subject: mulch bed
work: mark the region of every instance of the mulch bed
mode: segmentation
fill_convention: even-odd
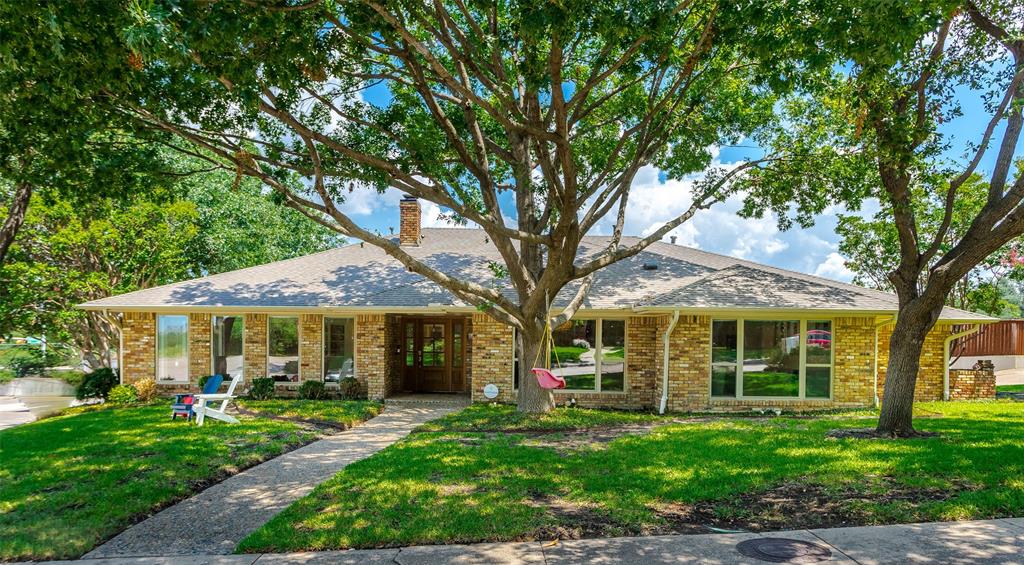
[[[875,428],[848,428],[832,430],[826,433],[826,437],[837,439],[883,439],[890,440],[913,439],[921,439],[934,438],[940,435],[936,432],[914,431],[913,433],[899,435],[877,432]]]
[[[591,505],[574,503],[550,494],[537,493],[528,503],[542,508],[557,523],[538,528],[530,538],[539,540],[596,538],[600,537],[722,533],[746,531],[753,532],[796,529],[856,526],[874,523],[873,514],[866,508],[878,504],[899,504],[913,508],[928,503],[946,500],[978,487],[964,481],[956,481],[948,488],[906,486],[889,477],[875,477],[871,489],[859,489],[849,485],[829,487],[805,480],[788,481],[764,491],[743,494],[723,500],[705,501],[693,504],[667,503],[652,509],[663,524],[639,527],[618,522]]]

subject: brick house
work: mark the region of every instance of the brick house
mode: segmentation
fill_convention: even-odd
[[[667,243],[655,243],[644,252],[600,271],[583,307],[570,323],[554,331],[553,371],[565,378],[570,388],[557,392],[558,401],[576,400],[579,405],[635,409],[732,410],[765,407],[808,409],[868,406],[876,402],[884,384],[888,339],[897,305],[894,295]],[[307,380],[325,381],[330,388],[347,376],[357,378],[371,399],[418,392],[465,394],[482,402],[485,384],[497,385],[499,401],[514,402],[516,393],[514,332],[398,263],[374,246],[358,243],[316,254],[83,303],[80,308],[104,311],[120,320],[122,379],[126,382],[152,377],[167,391],[194,388],[203,374],[243,374],[246,381],[270,375],[284,394]],[[402,201],[399,241],[410,254],[447,273],[499,285],[487,265],[501,258],[482,230],[421,228],[419,203],[409,198]],[[947,370],[950,338],[994,319],[948,307],[926,342],[917,392],[919,400],[993,396],[995,383],[989,372]],[[582,253],[603,248],[606,237],[587,237]]]

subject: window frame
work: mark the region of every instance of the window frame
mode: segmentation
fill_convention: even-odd
[[[626,394],[629,390],[629,365],[630,347],[629,330],[630,318],[617,316],[587,316],[585,317],[574,317],[569,320],[588,321],[592,320],[597,322],[595,341],[599,350],[595,363],[595,389],[559,389],[555,392],[618,394]],[[600,368],[602,356],[599,349],[603,349],[603,320],[616,321],[623,321],[624,327],[623,346],[624,350],[623,363],[623,390],[617,390],[605,391],[601,389],[601,377]],[[512,328],[511,366],[512,374],[513,391],[518,391],[516,369],[516,363],[518,359],[517,336],[517,330]],[[550,344],[545,344],[545,351],[550,359]]]
[[[216,318],[235,317],[241,319],[243,324],[242,343],[242,363],[241,376],[245,378],[245,370],[247,365],[245,356],[246,346],[245,331],[246,323],[246,316],[243,314],[211,314],[210,319],[210,375],[215,374],[216,362],[216,349],[215,345],[216,335]],[[268,340],[269,338],[269,322],[268,324]]]
[[[326,367],[327,347],[327,333],[326,328],[328,319],[346,319],[352,321],[352,377],[356,379],[358,375],[357,368],[357,353],[358,344],[357,335],[358,331],[357,328],[358,325],[356,316],[333,316],[325,314],[321,316],[320,348],[321,370],[320,380],[328,387],[338,387],[341,383],[326,382],[327,365]],[[268,321],[268,340],[269,338],[269,319]],[[300,342],[300,356],[301,354],[301,340]]]
[[[190,384],[191,380],[191,363],[190,350],[191,328],[191,316],[188,314],[177,314],[170,313],[166,314],[156,314],[155,318],[154,339],[154,374],[157,384],[170,385]],[[184,352],[185,364],[185,379],[161,380],[160,346],[161,342],[160,319],[172,317],[184,318],[185,322],[185,338],[184,342],[185,348]]]
[[[266,346],[265,373],[266,376],[272,378],[273,376],[270,370],[270,359],[271,355],[270,346],[270,328],[271,320],[275,318],[294,319],[296,324],[297,354],[296,352],[297,369],[296,373],[297,381],[290,381],[274,382],[275,386],[293,386],[302,383],[302,332],[301,315],[297,314],[290,315],[286,314],[279,314],[277,315],[268,315],[266,325],[265,348]]]
[[[811,400],[816,401],[832,401],[834,397],[835,373],[835,319],[825,317],[757,316],[736,317],[713,317],[709,325],[708,364],[708,387],[709,397],[712,401],[724,400],[780,401],[785,402]],[[795,321],[799,323],[799,351],[798,396],[747,396],[743,394],[743,370],[745,325],[747,321],[758,322]],[[737,322],[737,350],[735,366],[736,396],[714,396],[712,384],[713,372],[715,364],[712,360],[713,350],[713,328],[715,322]],[[806,363],[807,327],[809,322],[829,322],[831,341],[829,351],[829,363]],[[807,367],[826,367],[830,368],[829,393],[828,397],[806,397],[806,371]],[[719,363],[720,366],[728,363]]]

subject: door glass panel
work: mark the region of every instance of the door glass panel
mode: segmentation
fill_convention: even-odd
[[[442,367],[445,363],[445,357],[444,345],[445,338],[444,333],[444,324],[430,323],[423,324],[423,360],[422,365],[425,367]]]
[[[163,315],[157,317],[157,377],[159,381],[176,382],[188,382],[188,317],[181,315]]]
[[[405,362],[406,366],[411,367],[415,364],[415,324],[411,323],[405,323]]]
[[[462,341],[462,322],[453,322],[452,327],[452,365],[455,367],[461,367],[463,364]]]
[[[324,366],[324,381],[336,383],[344,378],[354,376],[354,338],[353,334],[354,322],[352,318],[325,318]]]

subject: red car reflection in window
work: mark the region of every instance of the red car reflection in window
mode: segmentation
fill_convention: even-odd
[[[823,330],[807,330],[807,345],[812,346],[816,346],[825,349],[830,349],[831,343],[831,332]]]

